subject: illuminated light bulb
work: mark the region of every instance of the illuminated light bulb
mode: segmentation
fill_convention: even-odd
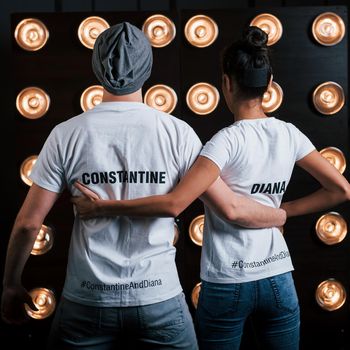
[[[142,30],[146,36],[149,40],[152,46],[159,48],[166,46],[171,43],[174,39],[176,35],[176,29],[175,25],[172,20],[163,15],[157,14],[151,16],[147,18],[142,27]]]
[[[319,284],[316,290],[315,294],[315,298],[318,305],[323,309],[327,311],[334,311],[338,309],[343,306],[346,300],[346,291],[343,285],[338,281],[332,278],[324,281]]]
[[[80,24],[78,28],[78,37],[81,43],[86,47],[90,49],[93,49],[95,42],[97,38],[102,32],[110,27],[107,21],[100,17],[96,16],[91,16],[84,19]]]
[[[343,89],[337,82],[327,81],[317,86],[314,91],[312,96],[314,107],[315,105],[316,110],[322,114],[327,115],[332,115],[338,112],[344,105],[345,101],[345,97]]]
[[[343,39],[345,35],[345,31],[346,31],[344,22],[340,16],[335,13],[331,12],[324,12],[317,16],[314,20],[312,26],[312,33],[315,40],[320,44],[326,46],[332,46],[337,44]]]
[[[20,175],[23,182],[29,186],[33,185],[32,184],[32,180],[30,180],[29,176],[30,176],[32,169],[37,160],[38,156],[36,155],[32,155],[24,160],[21,165],[20,170]]]
[[[21,48],[27,51],[36,51],[42,48],[46,43],[49,37],[49,32],[47,28],[43,22],[35,18],[27,18],[19,22],[15,30],[14,36],[17,43]]]
[[[88,110],[93,108],[102,102],[103,96],[103,87],[99,85],[94,85],[85,89],[81,96],[80,101],[80,105],[83,111],[85,112]]]
[[[44,254],[50,250],[52,248],[53,244],[53,229],[45,225],[42,225],[40,230],[35,241],[33,248],[31,252],[32,255],[40,255]]]
[[[339,149],[335,147],[326,147],[320,151],[320,154],[326,159],[342,174],[343,174],[346,168],[346,160],[344,155],[342,151]]]
[[[328,245],[332,245],[343,241],[347,234],[347,224],[343,217],[339,213],[335,212],[330,212],[321,216],[317,221],[315,226],[315,230],[318,237],[321,241]]]
[[[280,106],[283,100],[283,91],[279,84],[273,81],[271,85],[272,86],[269,86],[267,91],[264,93],[262,101],[262,106],[265,113],[270,113],[278,109]]]
[[[171,113],[175,108],[177,104],[177,96],[174,90],[170,87],[166,85],[161,84],[157,84],[148,89],[144,96],[144,103],[151,107],[166,113]]]
[[[193,304],[194,308],[197,308],[199,296],[201,288],[201,282],[200,282],[196,284],[192,291],[191,296],[192,306]]]
[[[263,13],[257,16],[251,21],[250,26],[256,26],[268,34],[268,40],[267,45],[273,45],[279,41],[282,36],[283,30],[282,24],[281,23],[279,19],[275,16],[271,14],[267,13]]]
[[[46,288],[36,288],[29,291],[29,295],[30,295],[35,306],[37,307],[38,311],[33,310],[26,304],[24,304],[27,313],[31,318],[39,320],[44,319],[50,316],[54,311],[56,307],[56,299],[54,293],[50,290]]]
[[[220,97],[218,90],[212,85],[204,82],[200,82],[192,86],[188,91],[186,97],[186,101],[189,108],[195,113],[199,115],[205,115],[209,114],[215,110],[219,103]]]
[[[203,236],[204,226],[204,222],[205,216],[203,215],[199,215],[192,220],[189,227],[189,234],[191,239],[196,245],[201,246],[202,246]]]
[[[192,45],[196,47],[201,48],[207,47],[214,43],[218,36],[219,31],[216,22],[211,18],[207,16],[203,15],[197,15],[190,18],[187,22],[184,29],[185,36],[188,42]]]
[[[178,225],[175,222],[174,224],[174,234],[173,245],[175,246],[179,238],[180,232]]]
[[[41,88],[32,86],[33,87],[28,87],[24,89],[17,95],[16,102],[16,107],[20,114],[26,118],[31,119],[36,119],[40,118],[46,114],[49,108],[50,104],[50,98],[48,94]]]

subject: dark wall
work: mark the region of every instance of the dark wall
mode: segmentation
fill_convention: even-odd
[[[54,125],[81,112],[79,101],[81,92],[88,86],[97,83],[90,69],[91,51],[81,45],[75,33],[80,21],[93,13],[106,19],[111,24],[125,19],[140,27],[147,16],[156,13],[164,13],[174,21],[178,31],[175,40],[167,47],[154,50],[154,70],[144,89],[158,83],[168,84],[177,92],[179,102],[173,114],[192,125],[204,143],[218,130],[233,122],[221,96],[218,108],[211,115],[199,117],[187,108],[185,96],[189,87],[199,81],[207,81],[220,89],[219,51],[228,42],[237,38],[241,30],[254,16],[263,11],[275,14],[283,24],[283,37],[273,48],[275,79],[283,88],[284,98],[281,106],[273,115],[281,119],[292,122],[308,135],[318,149],[333,146],[340,148],[348,160],[348,108],[347,103],[335,116],[327,117],[319,114],[312,106],[310,94],[319,83],[329,80],[339,82],[348,96],[348,35],[336,46],[326,47],[316,44],[310,34],[310,26],[316,15],[327,10],[336,12],[345,20],[349,19],[345,1],[208,1],[152,1],[70,0],[54,1],[44,0],[31,2],[15,0],[0,4],[2,54],[4,61],[2,92],[3,118],[2,131],[9,139],[3,138],[3,165],[2,169],[3,199],[1,203],[0,224],[3,233],[0,248],[0,260],[3,267],[8,238],[16,214],[29,188],[19,179],[19,167],[25,157],[39,152],[45,139]],[[350,293],[349,238],[336,246],[326,246],[315,237],[314,228],[315,223],[321,213],[290,219],[285,227],[285,235],[295,267],[294,277],[302,309],[302,336],[301,345],[303,349],[317,348],[350,349],[349,331],[349,301],[338,311],[326,312],[315,303],[314,290],[320,281],[331,277],[338,278]],[[63,285],[72,216],[69,194],[65,193],[47,218],[46,224],[51,225],[56,231],[54,248],[47,254],[40,256],[31,256],[26,268],[23,281],[28,289],[38,286],[49,287],[59,296]],[[182,283],[192,312],[195,312],[190,300],[192,288],[199,280],[200,247],[191,242],[187,230],[192,219],[203,212],[202,204],[196,200],[178,219],[181,234],[177,246],[177,262]],[[49,26],[50,39],[44,48],[34,53],[21,50],[13,39],[14,28],[20,20],[31,15],[40,18]],[[214,45],[204,49],[195,48],[187,43],[182,30],[188,18],[200,12],[213,17],[219,26],[220,34]],[[19,91],[29,85],[37,85],[45,89],[51,97],[52,102],[49,112],[41,119],[29,120],[22,117],[15,108],[15,100]],[[39,321],[31,321],[23,327],[9,327],[0,323],[0,340],[40,349],[43,345],[51,318]],[[310,177],[296,168],[285,198],[290,199],[310,192],[319,185]],[[252,336],[253,331],[248,323],[242,349],[258,349]],[[334,208],[350,222],[349,205],[344,204]],[[344,174],[348,178],[348,168]]]

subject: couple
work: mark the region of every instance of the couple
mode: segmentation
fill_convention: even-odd
[[[248,27],[241,39],[226,48],[222,57],[222,90],[227,104],[234,117],[234,124],[220,131],[203,146],[191,127],[181,120],[142,104],[142,86],[152,72],[152,48],[142,31],[125,21],[108,29],[96,39],[92,60],[93,71],[104,88],[103,102],[98,106],[55,127],[47,139],[31,175],[33,183],[15,221],[9,242],[5,268],[2,301],[2,317],[6,322],[17,324],[25,320],[24,303],[36,309],[21,282],[22,272],[42,223],[62,191],[67,187],[77,210],[72,233],[65,285],[52,325],[47,349],[115,349],[121,346],[153,349],[238,349],[245,321],[253,314],[263,349],[299,349],[299,305],[291,273],[293,267],[285,241],[279,229],[288,217],[324,210],[349,199],[350,187],[345,178],[317,152],[309,139],[293,125],[265,115],[261,106],[262,97],[272,79],[266,33],[256,27]],[[205,203],[205,225],[201,261],[201,289],[194,325],[178,278],[173,243],[173,219],[198,197]],[[289,181],[295,163],[316,178],[321,185],[321,189],[305,197],[281,205],[284,190]],[[254,191],[263,184],[279,191]]]

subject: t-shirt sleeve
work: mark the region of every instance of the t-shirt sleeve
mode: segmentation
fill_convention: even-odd
[[[182,147],[180,150],[180,156],[182,160],[180,167],[180,177],[183,177],[195,161],[197,158],[202,148],[202,143],[198,136],[193,129],[194,128],[189,127],[186,134],[187,135],[183,140]]]
[[[52,130],[49,136],[45,142],[36,162],[33,167],[32,171],[29,177],[35,184],[50,191],[58,193],[62,192],[65,186],[64,173],[60,151],[58,139],[57,129],[56,128]]]
[[[296,161],[297,161],[301,159],[316,149],[315,147],[306,135],[302,133],[299,129],[296,128],[296,146],[297,144],[295,157]]]
[[[233,160],[234,156],[232,150],[237,148],[233,144],[236,140],[233,134],[229,139],[226,134],[222,131],[214,135],[204,146],[200,154],[200,155],[205,157],[209,159],[215,163],[219,167],[220,171],[231,161]]]

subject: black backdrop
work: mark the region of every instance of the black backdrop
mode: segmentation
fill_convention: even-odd
[[[4,236],[1,246],[1,261],[4,261],[6,244],[14,217],[29,188],[19,178],[19,166],[26,157],[39,152],[45,139],[54,125],[81,112],[79,101],[81,92],[87,87],[97,83],[91,71],[91,51],[80,43],[76,34],[80,21],[93,14],[103,17],[111,24],[126,20],[140,27],[147,17],[155,13],[163,13],[173,20],[177,29],[176,39],[166,47],[154,50],[154,68],[144,90],[155,84],[161,83],[169,85],[176,91],[179,101],[173,114],[192,125],[204,143],[218,130],[233,122],[221,96],[218,108],[208,116],[198,116],[188,109],[185,98],[188,87],[200,81],[210,82],[220,90],[219,52],[225,44],[238,37],[243,26],[249,23],[254,16],[262,12],[272,13],[282,21],[283,35],[280,41],[272,47],[275,79],[283,88],[284,98],[281,106],[273,115],[281,119],[292,122],[308,135],[318,149],[333,146],[340,148],[348,160],[348,103],[335,115],[326,117],[316,112],[311,103],[311,93],[318,84],[331,80],[339,83],[343,88],[347,97],[348,35],[340,43],[332,47],[325,47],[316,43],[311,36],[311,25],[314,18],[322,12],[331,11],[338,13],[347,24],[347,8],[343,6],[305,7],[277,6],[279,1],[265,1],[274,7],[260,7],[262,2],[240,2],[240,8],[232,9],[224,0],[221,6],[208,6],[208,1],[199,9],[194,5],[189,9],[172,6],[141,6],[147,1],[135,3],[135,8],[124,8],[131,11],[110,11],[94,2],[94,9],[76,5],[77,12],[58,12],[68,3],[55,1],[53,10],[43,7],[44,13],[39,8],[33,13],[19,11],[20,7],[11,16],[11,37],[18,22],[25,17],[37,17],[46,24],[50,32],[50,39],[44,48],[36,52],[28,52],[20,49],[12,37],[5,57],[12,60],[12,68],[10,72],[8,88],[2,95],[6,99],[4,116],[8,122],[4,132],[11,136],[10,144],[3,146],[6,174],[3,169],[5,199],[1,219]],[[315,289],[322,280],[332,277],[341,281],[349,294],[350,269],[349,258],[349,238],[335,246],[326,246],[317,239],[314,232],[315,222],[322,213],[290,219],[285,227],[285,237],[290,249],[295,268],[294,276],[301,305],[302,319],[302,348],[324,348],[345,349],[350,348],[349,331],[349,301],[338,311],[326,312],[317,305],[314,297]],[[65,192],[45,222],[56,230],[54,248],[43,256],[31,256],[24,274],[24,284],[28,289],[39,286],[53,289],[59,298],[64,279],[71,224],[73,218],[68,196]],[[192,219],[203,212],[202,204],[197,200],[178,219],[181,234],[177,246],[177,260],[181,281],[192,312],[195,312],[190,300],[192,288],[199,280],[199,268],[200,248],[191,241],[188,234],[188,227]],[[216,43],[204,49],[196,48],[187,43],[183,33],[184,24],[191,16],[200,13],[208,15],[217,21],[220,33]],[[22,88],[35,85],[41,87],[50,95],[52,103],[48,112],[43,118],[36,120],[25,119],[14,108],[16,96]],[[50,318],[42,321],[31,321],[28,325],[17,328],[1,324],[0,340],[41,348],[51,322]],[[317,185],[311,177],[296,169],[286,195],[286,200],[311,192]],[[251,335],[253,331],[248,323],[242,349],[258,349]],[[342,214],[349,221],[349,205],[345,204],[332,209]],[[318,1],[313,5],[325,5]],[[348,177],[348,169],[344,174]]]

